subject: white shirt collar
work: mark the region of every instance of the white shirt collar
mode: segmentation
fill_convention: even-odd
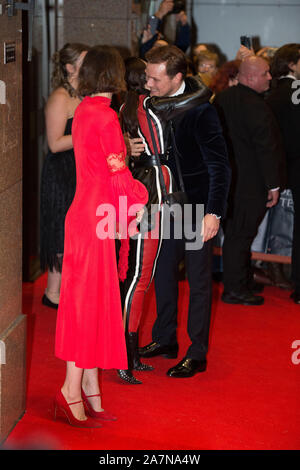
[[[290,74],[284,76],[281,76],[279,79],[287,78],[290,78],[294,80],[296,80],[296,77]]]
[[[184,93],[185,87],[185,83],[184,80],[179,88],[174,94],[170,95],[170,97],[173,97],[181,94]]]

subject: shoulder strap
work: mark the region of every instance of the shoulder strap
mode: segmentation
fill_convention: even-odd
[[[151,120],[147,105],[146,106],[146,114],[148,122],[151,137],[155,156],[157,165],[159,170],[159,177],[161,188],[162,193],[163,201],[166,201],[167,195],[167,190],[164,179],[162,169],[156,142],[154,134]]]

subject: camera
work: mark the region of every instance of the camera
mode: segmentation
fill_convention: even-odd
[[[172,11],[170,12],[173,14],[177,14],[181,12],[186,10],[186,1],[184,0],[174,0],[174,6]]]

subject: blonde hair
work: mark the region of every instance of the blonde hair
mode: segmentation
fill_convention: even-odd
[[[196,62],[198,67],[202,62],[204,62],[207,60],[214,61],[217,67],[219,59],[217,54],[213,52],[209,51],[204,51],[198,54],[197,55]]]

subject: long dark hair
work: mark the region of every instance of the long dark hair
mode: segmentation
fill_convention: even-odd
[[[137,112],[139,101],[139,96],[142,95],[147,94],[147,90],[145,89],[146,77],[145,72],[146,64],[142,59],[135,57],[130,57],[125,60],[125,79],[127,86],[127,91],[123,108],[121,114],[121,121],[124,132],[128,132],[131,138],[138,137],[138,119]]]

